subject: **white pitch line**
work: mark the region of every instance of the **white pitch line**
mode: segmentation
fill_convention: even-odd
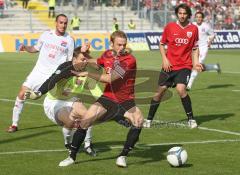
[[[216,129],[212,128],[202,127],[198,126],[198,129],[203,130],[214,132],[218,132],[232,135],[236,135],[240,136],[240,133],[238,132],[229,131]],[[176,123],[172,122],[167,122],[156,120],[152,120],[155,122],[162,124],[173,125],[182,126],[188,128],[188,125],[183,123],[179,123],[175,122]]]
[[[40,103],[28,102],[25,102],[25,104],[27,104],[39,106],[44,106]],[[15,102],[15,100],[7,99],[0,98],[0,101],[7,102]]]
[[[228,131],[224,130],[214,129],[203,127],[198,127],[199,129],[204,130],[210,131],[223,133],[227,134],[236,135],[240,136],[240,133],[238,132]]]
[[[234,92],[240,92],[240,90],[231,90]]]
[[[240,139],[227,139],[223,140],[212,140],[198,141],[180,142],[173,142],[165,143],[147,144],[140,144],[136,146],[140,148],[143,147],[148,147],[159,146],[163,146],[170,145],[168,146],[175,145],[182,145],[199,144],[203,144],[220,143],[225,143],[236,142],[240,142]],[[54,150],[34,150],[24,151],[6,152],[0,152],[0,155],[4,155],[21,154],[36,153],[40,153],[57,152],[61,152],[68,151],[65,149],[58,149]],[[120,149],[123,147],[119,145],[120,146],[114,146],[108,147],[112,150],[115,149]],[[108,148],[106,148],[95,148],[98,150],[104,150]]]

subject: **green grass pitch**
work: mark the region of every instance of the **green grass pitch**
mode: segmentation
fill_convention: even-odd
[[[45,115],[41,105],[43,98],[36,101],[28,101],[24,107],[19,126],[20,131],[10,134],[5,131],[11,123],[12,108],[20,86],[32,69],[36,61],[37,55],[24,53],[0,53],[0,170],[0,175],[43,175],[98,174],[106,175],[110,174],[167,175],[191,175],[195,174],[208,175],[236,175],[240,174],[239,164],[240,160],[240,67],[240,50],[221,50],[217,51],[210,51],[206,63],[220,63],[222,68],[222,74],[219,75],[215,72],[206,72],[199,75],[194,83],[193,88],[189,93],[191,97],[193,106],[193,110],[200,127],[192,130],[185,127],[166,124],[168,122],[173,122],[184,123],[186,119],[180,100],[174,89],[171,89],[173,96],[168,100],[162,103],[158,110],[155,119],[166,122],[161,124],[157,123],[150,129],[143,129],[138,143],[135,149],[129,155],[128,160],[128,168],[124,169],[118,168],[115,164],[116,157],[120,151],[125,139],[128,129],[125,128],[113,122],[109,122],[101,125],[96,125],[93,130],[93,141],[95,146],[98,151],[98,156],[93,158],[81,153],[77,156],[77,164],[63,168],[58,167],[58,163],[67,157],[68,153],[64,148],[61,128],[50,122]],[[161,63],[160,52],[133,52],[137,59],[138,67],[138,76],[136,85],[137,101],[145,117],[147,116],[149,105],[149,100],[157,87],[158,73]],[[166,159],[167,150],[176,145],[184,146],[188,153],[188,161],[182,168],[174,168],[170,167]],[[96,57],[100,52],[93,52]]]

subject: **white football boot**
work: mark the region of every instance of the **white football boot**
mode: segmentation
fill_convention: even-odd
[[[59,166],[62,167],[68,166],[75,163],[75,161],[70,157],[67,158],[59,163]]]
[[[123,168],[127,167],[126,156],[119,156],[116,161],[116,165],[120,167],[124,167]]]
[[[198,126],[196,120],[192,119],[188,121],[188,126],[192,129],[199,127]]]
[[[151,126],[152,120],[150,120],[144,119],[143,127],[146,128],[150,128]]]

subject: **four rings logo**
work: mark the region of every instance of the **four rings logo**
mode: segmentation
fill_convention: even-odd
[[[189,40],[184,38],[176,38],[175,40],[176,44],[188,44]]]

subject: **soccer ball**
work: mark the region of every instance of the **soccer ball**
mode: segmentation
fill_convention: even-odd
[[[188,155],[187,154],[186,150],[181,147],[173,147],[168,151],[167,160],[169,163],[171,165],[175,167],[177,167],[181,166],[186,163]]]

